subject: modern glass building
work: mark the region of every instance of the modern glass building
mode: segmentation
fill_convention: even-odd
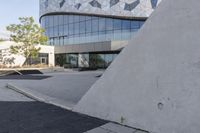
[[[48,44],[55,46],[55,64],[58,65],[68,67],[76,67],[99,68],[104,68],[108,67],[110,63],[114,60],[117,55],[126,44],[137,32],[142,26],[151,13],[159,2],[160,1],[154,0],[128,0],[126,3],[126,0],[61,0],[40,0],[40,18],[41,26],[45,29],[45,33],[49,39]]]

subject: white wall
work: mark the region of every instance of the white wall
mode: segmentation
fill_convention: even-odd
[[[38,45],[40,46],[37,46],[41,48],[40,53],[47,53],[49,56],[49,60],[48,58],[49,64],[49,66],[55,66],[55,57],[54,50],[54,46]]]
[[[16,43],[9,41],[3,41],[5,42],[0,42],[0,50],[4,51],[3,52],[3,59],[4,61],[9,58],[10,59],[15,58],[13,63],[11,64],[6,64],[4,65],[11,66],[21,66],[23,65],[25,61],[25,57],[24,57],[20,55],[16,55],[10,54],[9,50],[10,46],[14,45],[18,45]],[[41,48],[40,53],[45,53],[49,54],[49,66],[55,66],[55,62],[54,47],[52,46],[48,46],[40,45],[36,47],[40,47]],[[0,64],[2,64],[1,61]]]

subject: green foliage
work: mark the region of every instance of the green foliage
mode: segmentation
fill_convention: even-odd
[[[10,39],[10,40],[15,42],[18,44],[10,47],[10,52],[13,54],[18,54],[23,55],[27,60],[29,57],[33,58],[37,57],[40,50],[40,48],[36,48],[35,46],[39,44],[41,45],[45,45],[47,41],[47,37],[44,34],[44,29],[43,29],[37,24],[35,22],[33,18],[33,17],[21,17],[19,18],[20,24],[12,24],[8,26],[7,25],[7,30],[11,32]]]

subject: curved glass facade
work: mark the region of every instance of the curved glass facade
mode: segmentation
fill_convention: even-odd
[[[49,41],[48,44],[51,45],[68,45],[86,43],[98,42],[113,41],[128,40],[140,29],[144,22],[144,21],[140,20],[126,19],[121,19],[104,17],[96,16],[71,15],[46,15],[48,16],[43,16],[41,19],[41,24],[42,26],[45,30],[45,34],[49,37]]]

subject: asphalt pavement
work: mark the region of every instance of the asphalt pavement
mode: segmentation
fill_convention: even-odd
[[[89,89],[99,78],[99,76],[104,72],[102,71],[88,71],[84,72],[63,72],[51,73],[47,73],[43,75],[32,75],[33,77],[32,81],[30,76],[25,75],[24,78],[18,78],[17,80],[15,74],[13,77],[11,76],[0,79],[0,86],[4,86],[8,83],[10,83],[17,86],[21,88],[26,88],[35,92],[40,93],[47,96],[55,99],[59,99],[60,101],[70,103],[75,105]],[[35,79],[36,76],[38,76],[40,79]],[[42,80],[41,77],[45,77],[46,78],[42,78]],[[27,79],[25,78],[28,77]]]

